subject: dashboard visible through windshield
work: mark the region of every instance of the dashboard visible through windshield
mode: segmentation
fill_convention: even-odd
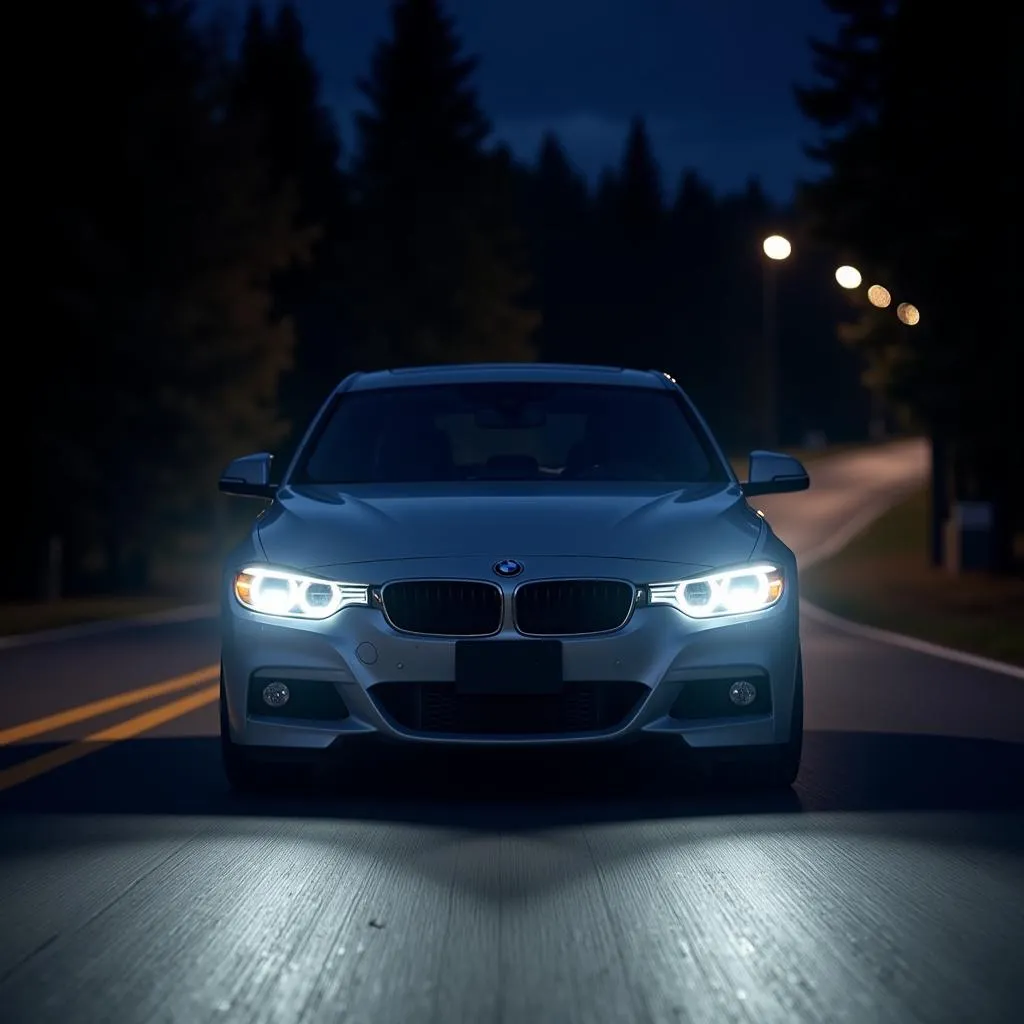
[[[490,383],[407,387],[341,394],[328,410],[300,455],[293,483],[307,484],[399,483],[492,480],[558,480],[704,483],[728,480],[726,471],[699,422],[674,393],[652,389],[596,385]]]

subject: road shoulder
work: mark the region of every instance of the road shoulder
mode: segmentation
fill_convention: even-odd
[[[1024,678],[1024,579],[999,579],[975,572],[956,576],[930,566],[927,559],[928,491],[922,487],[867,522],[842,547],[812,561],[801,573],[801,592],[810,617],[839,629],[847,622],[858,635],[939,656],[994,670],[1012,668]]]

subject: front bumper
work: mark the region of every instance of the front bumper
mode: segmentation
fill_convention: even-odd
[[[636,608],[626,625],[611,634],[563,638],[563,665],[566,688],[558,718],[550,715],[558,699],[512,698],[494,712],[509,727],[452,726],[452,721],[479,721],[480,700],[467,718],[466,699],[453,694],[456,639],[415,636],[395,631],[376,608],[349,607],[322,623],[282,619],[249,612],[226,592],[223,605],[222,656],[226,703],[232,741],[249,747],[323,751],[345,738],[369,735],[398,742],[490,746],[595,744],[669,736],[697,749],[780,744],[788,740],[799,650],[799,633],[796,588],[791,586],[778,605],[763,613],[699,621],[666,606]],[[729,685],[739,678],[754,681],[759,697],[747,708],[736,708],[724,698]],[[272,709],[261,698],[263,688],[272,681],[284,681],[297,697],[283,709]],[[509,623],[493,639],[522,639]]]

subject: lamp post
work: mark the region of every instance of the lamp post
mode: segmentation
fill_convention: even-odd
[[[761,443],[768,448],[777,447],[779,428],[779,367],[779,356],[777,334],[777,314],[778,264],[785,260],[791,255],[792,247],[788,239],[780,235],[771,235],[763,240],[762,249],[767,259],[763,266],[762,338],[763,344],[763,381],[761,390],[762,416],[761,430],[763,435]]]

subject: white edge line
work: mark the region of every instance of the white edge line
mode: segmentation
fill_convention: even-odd
[[[908,650],[982,670],[1024,680],[1024,667],[947,647],[906,635],[859,623],[828,611],[801,598],[800,605],[801,613],[811,620],[856,637]],[[798,560],[798,566],[802,570],[833,557],[860,535],[875,521],[919,487],[920,481],[901,486],[859,512],[825,542]]]
[[[218,613],[218,605],[212,604],[193,605],[125,618],[101,620],[52,629],[0,637],[0,650],[20,648],[39,644],[81,639],[129,628],[175,623],[183,623],[215,618]]]
[[[1024,667],[1003,662],[936,644],[927,641],[854,622],[836,615],[801,599],[801,613],[812,620],[857,637],[897,647],[975,668],[1024,680]]]

